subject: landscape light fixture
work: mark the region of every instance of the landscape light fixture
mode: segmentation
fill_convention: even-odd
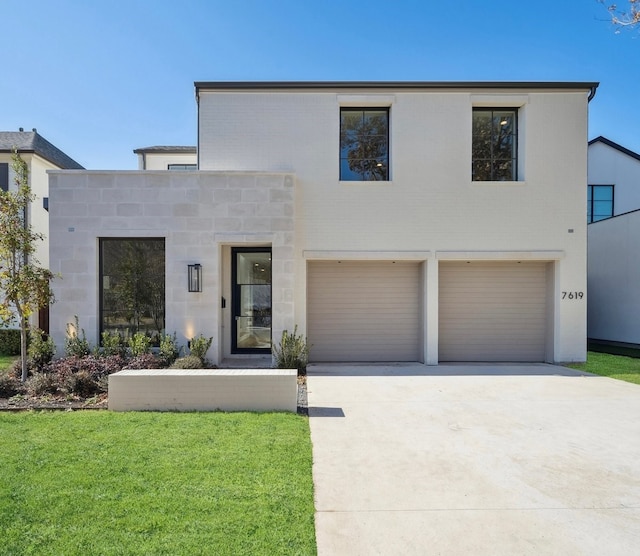
[[[202,292],[202,266],[199,264],[188,264],[188,292]]]

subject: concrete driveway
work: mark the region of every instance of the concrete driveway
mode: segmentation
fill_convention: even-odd
[[[308,398],[313,447],[317,542],[319,555],[542,555],[640,555],[640,386],[548,365],[442,365],[435,367],[412,364],[391,365],[313,365],[309,367]]]

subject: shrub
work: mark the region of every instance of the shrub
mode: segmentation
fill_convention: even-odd
[[[65,352],[67,356],[73,356],[82,357],[91,353],[89,342],[87,341],[84,329],[80,329],[79,324],[79,320],[77,316],[75,316],[75,324],[71,323],[67,323],[66,331],[67,337],[65,343]],[[81,331],[81,337],[79,334]]]
[[[181,349],[177,347],[177,339],[175,331],[173,335],[163,334],[160,340],[159,353],[161,357],[166,363],[166,365],[171,365],[179,357]]]
[[[54,394],[58,392],[58,382],[55,376],[45,373],[39,372],[41,373],[35,373],[26,381],[25,386],[27,393],[31,396],[41,396],[47,394]]]
[[[126,368],[131,369],[148,369],[161,368],[165,367],[164,360],[151,353],[146,353],[131,358],[126,364]]]
[[[20,333],[20,329],[0,329],[0,354],[5,355],[20,355],[21,350]]]
[[[19,380],[21,380],[22,376],[22,364],[20,359],[17,360],[11,365],[8,371],[8,375],[9,374],[13,377]],[[27,361],[27,366],[29,363],[29,361]]]
[[[201,362],[201,366],[204,364],[206,355],[212,343],[213,339],[212,337],[208,339],[201,335],[197,336],[199,337],[195,337],[190,340],[189,345],[190,353],[191,355],[199,358]]]
[[[126,359],[118,354],[105,357],[93,355],[83,357],[72,356],[53,361],[47,368],[47,372],[57,380],[61,390],[82,396],[90,396],[107,390],[107,376],[126,367]]]
[[[86,398],[96,395],[101,391],[101,388],[96,377],[91,374],[91,371],[86,370],[82,370],[68,376],[61,386],[69,393]]]
[[[9,373],[0,372],[0,397],[11,397],[19,393],[21,388],[21,384],[20,380],[13,376]]]
[[[187,356],[176,359],[170,368],[175,369],[198,369],[203,367],[203,360],[195,355],[187,355]]]
[[[272,351],[275,359],[276,368],[287,368],[291,369],[296,368],[300,374],[305,374],[308,361],[309,349],[306,337],[297,335],[297,324],[294,329],[293,333],[289,333],[285,329],[282,334],[281,340],[278,346],[274,346]]]
[[[83,369],[68,376],[64,382],[63,387],[67,392],[83,397],[90,397],[102,391],[102,387],[100,383],[100,377],[95,375],[89,370],[85,370]]]
[[[143,332],[137,332],[129,338],[128,343],[132,356],[134,357],[148,353],[149,353],[151,347],[152,339]]]
[[[115,355],[122,356],[126,355],[126,344],[123,335],[116,331],[103,331],[101,337],[101,347],[98,352],[104,357],[107,357]]]
[[[28,356],[33,367],[38,370],[42,370],[44,366],[52,360],[56,350],[53,340],[40,329],[34,329],[31,333],[29,346],[28,349]]]

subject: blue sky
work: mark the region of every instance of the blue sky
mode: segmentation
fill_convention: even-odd
[[[194,81],[329,80],[486,81],[598,81],[602,84],[590,106],[590,138],[602,135],[640,153],[640,110],[636,109],[640,83],[640,30],[615,32],[604,7],[595,0],[540,0],[532,3],[513,0],[461,0],[455,3],[427,0],[368,1],[242,0],[58,0],[0,1],[4,68],[0,82],[0,130],[35,129],[88,169],[136,169],[138,164],[132,149],[154,145],[196,145]]]

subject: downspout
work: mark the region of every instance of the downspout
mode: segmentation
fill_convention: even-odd
[[[590,89],[590,92],[587,100],[588,104],[595,96],[596,92],[596,90],[599,84],[595,84],[597,85],[593,85]]]
[[[199,90],[196,86],[195,97],[197,108],[197,154],[196,152],[197,158],[197,169],[200,170],[200,127],[199,100]]]

